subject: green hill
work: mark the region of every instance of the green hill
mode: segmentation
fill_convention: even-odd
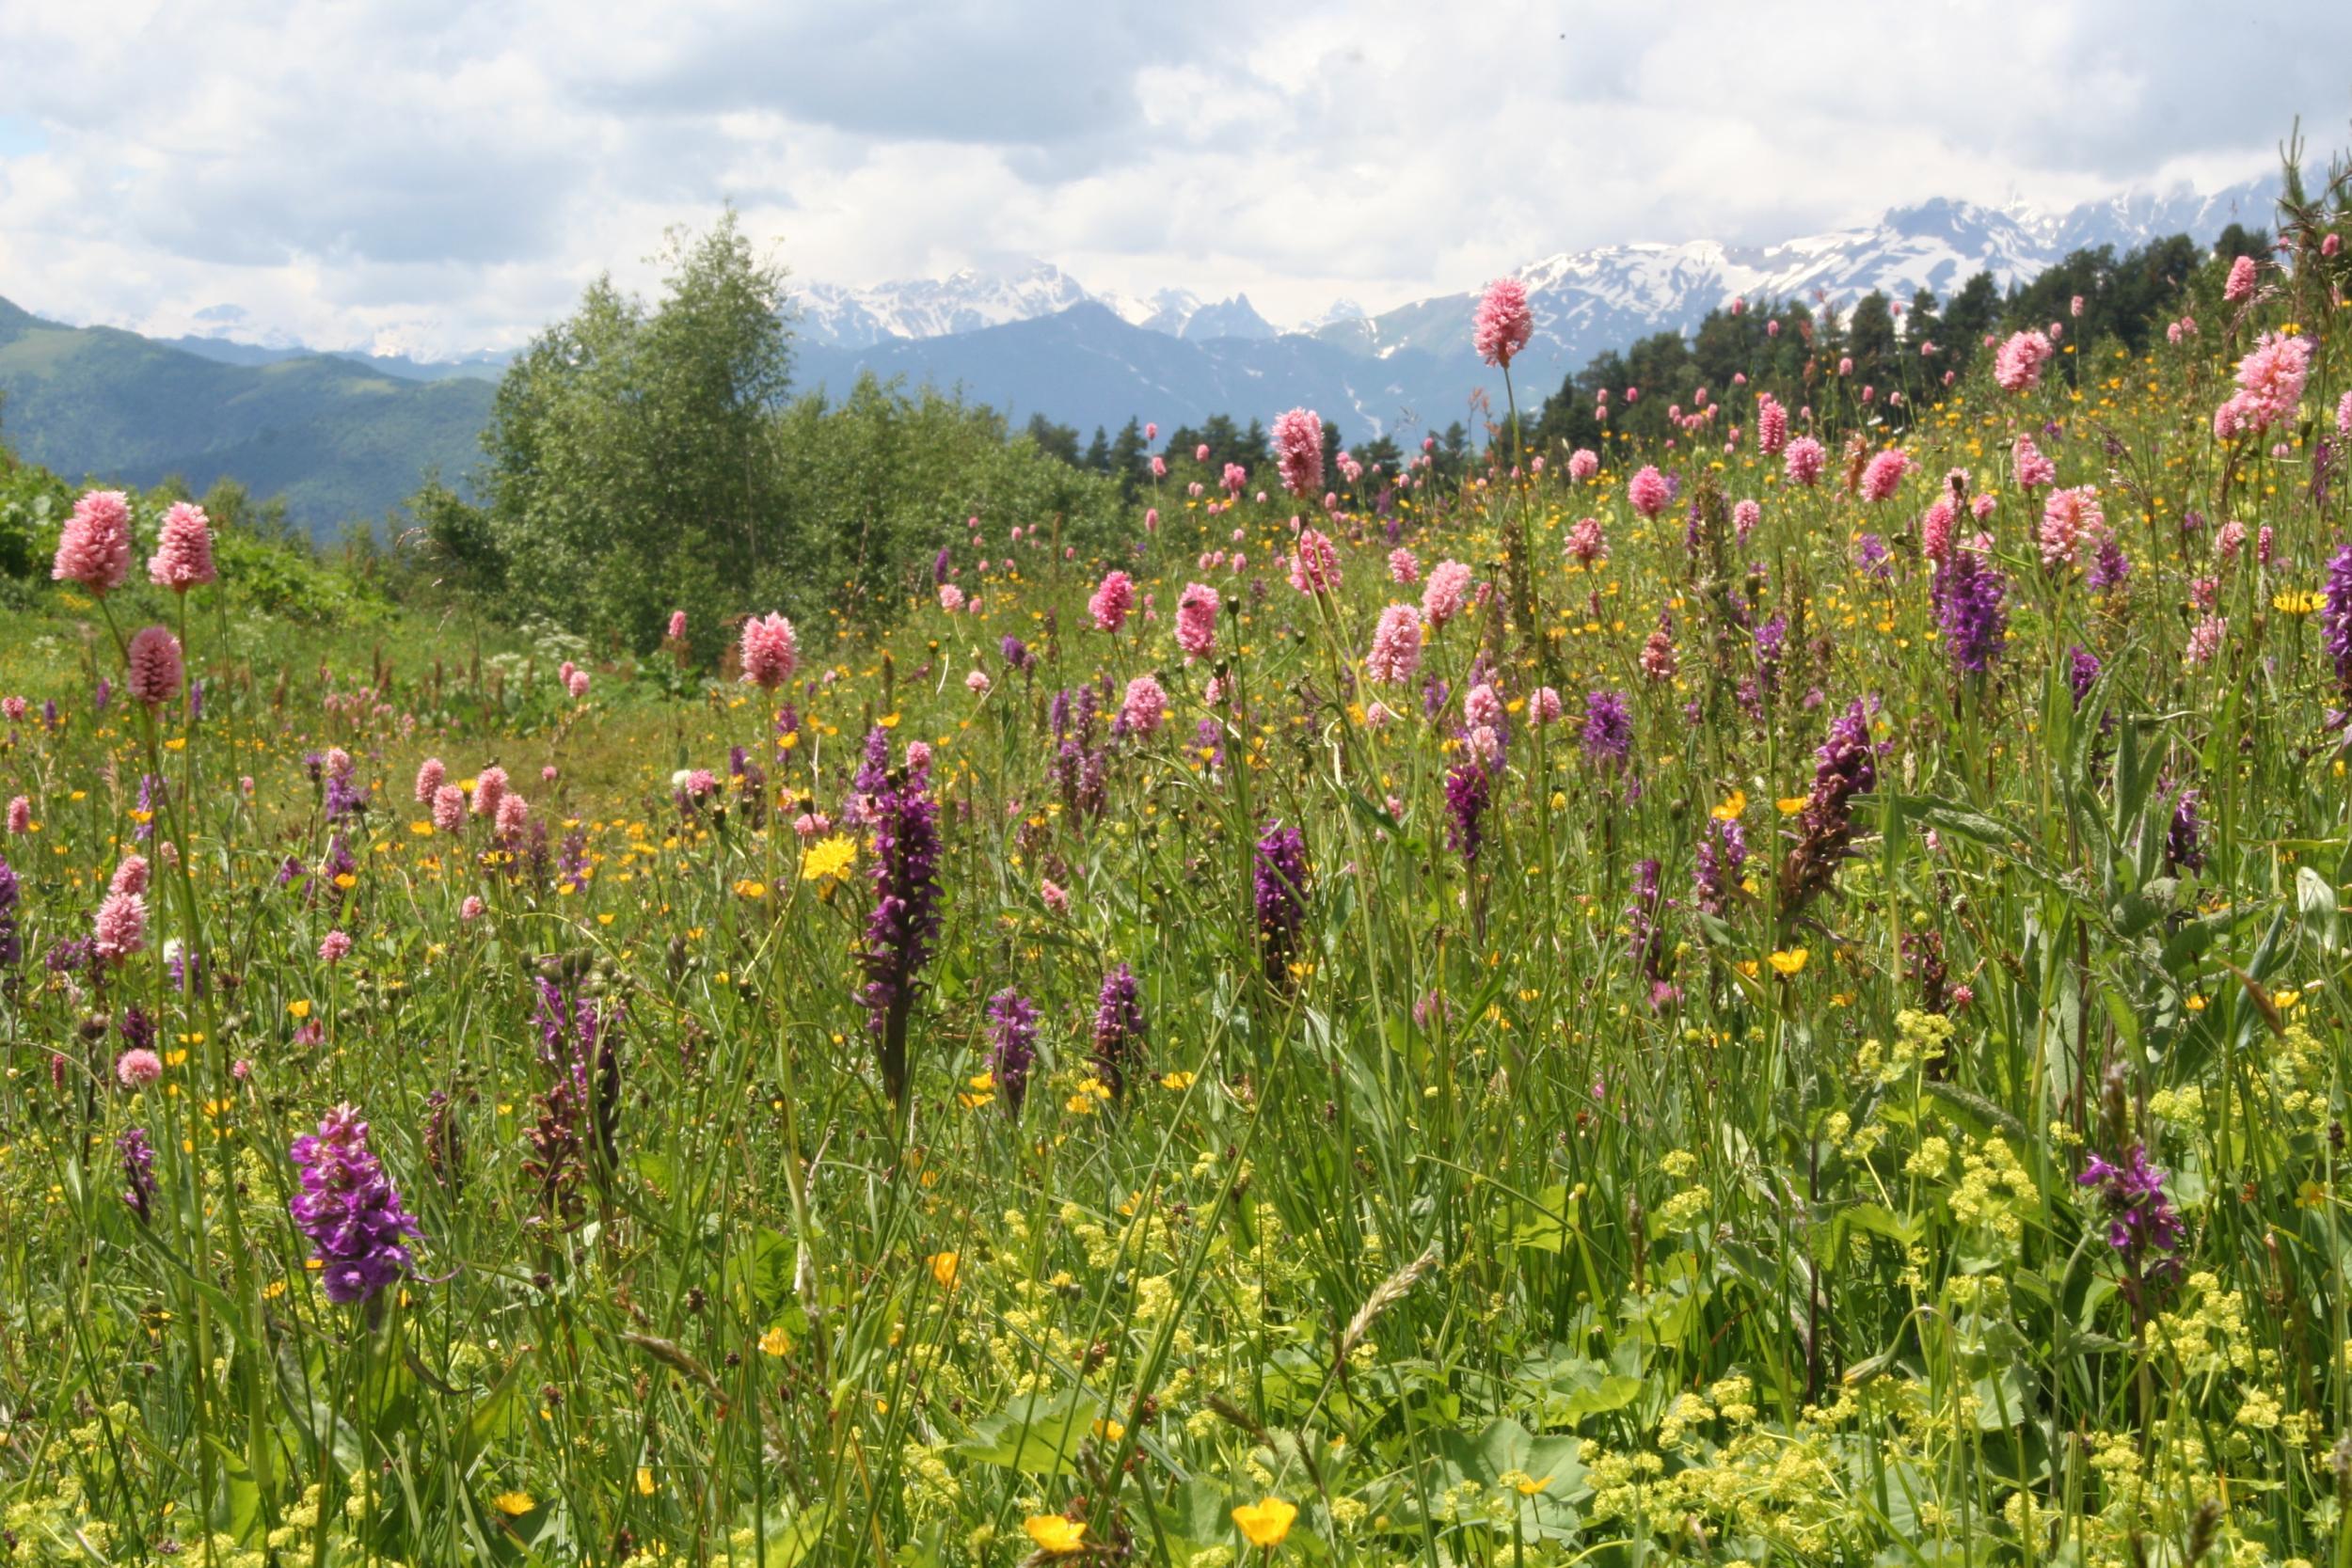
[[[294,518],[316,534],[330,534],[348,520],[377,521],[433,467],[454,482],[473,468],[495,388],[478,379],[410,382],[333,356],[309,356],[263,365],[227,365],[113,328],[75,328],[46,321],[0,299],[0,429],[24,457],[67,475],[102,474],[144,486],[177,473],[199,492],[220,477],[233,477],[258,496],[283,495]]]

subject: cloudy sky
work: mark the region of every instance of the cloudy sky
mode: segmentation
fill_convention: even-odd
[[[2352,6],[2334,0],[2225,7],[2164,0],[1608,4],[1195,0],[1147,7],[1108,0],[0,0],[0,296],[65,321],[439,354],[519,342],[603,270],[643,287],[665,226],[706,223],[725,199],[801,277],[862,283],[1042,256],[1095,289],[1244,291],[1277,322],[1311,316],[1343,294],[1374,309],[1465,287],[1545,253],[1630,239],[1773,240],[1854,221],[1931,195],[2065,205],[2131,184],[2219,186],[2268,168],[2296,113],[2321,150],[2352,143]]]

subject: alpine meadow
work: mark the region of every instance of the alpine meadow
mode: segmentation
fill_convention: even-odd
[[[2295,138],[2270,207],[2216,232],[2080,246],[2026,280],[1744,296],[1530,386],[1543,300],[1500,277],[1445,347],[1411,346],[1463,393],[1421,425],[1272,401],[1095,433],[905,376],[808,380],[787,270],[732,206],[671,233],[647,291],[597,277],[485,386],[303,359],[162,379],[169,356],[11,313],[0,349],[54,430],[95,429],[104,363],[147,380],[117,472],[210,439],[189,406],[264,386],[312,422],[238,425],[218,450],[278,451],[311,498],[361,493],[284,432],[330,430],[410,499],[326,547],[235,464],[142,484],[0,462],[0,1563],[293,1568],[670,1562],[734,1568],[2352,1568],[2352,161],[2311,171]]]

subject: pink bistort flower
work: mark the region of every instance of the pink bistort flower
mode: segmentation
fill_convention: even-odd
[[[157,548],[148,564],[151,583],[183,594],[191,588],[216,582],[210,521],[200,506],[183,500],[168,508],[160,527]]]
[[[129,499],[121,490],[93,490],[80,497],[62,531],[53,562],[53,579],[74,582],[101,596],[122,586],[128,578],[131,554]]]

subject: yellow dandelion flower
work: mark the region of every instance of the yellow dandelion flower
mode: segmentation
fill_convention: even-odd
[[[944,1289],[952,1289],[956,1281],[960,1259],[957,1251],[944,1251],[933,1255],[929,1259],[930,1271],[936,1283]]]
[[[835,835],[815,843],[803,853],[800,876],[803,881],[816,881],[844,876],[855,863],[858,853],[856,839],[847,835]]]
[[[1800,947],[1795,949],[1774,951],[1768,956],[1768,961],[1775,973],[1785,977],[1792,977],[1801,973],[1805,966],[1809,956],[1808,949]]]
[[[527,1491],[510,1490],[497,1495],[492,1500],[494,1506],[501,1513],[511,1517],[519,1517],[532,1512],[536,1507],[534,1500]]]

